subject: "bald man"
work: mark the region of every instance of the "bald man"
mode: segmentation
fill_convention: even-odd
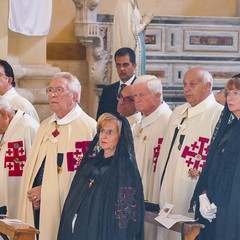
[[[223,106],[217,103],[212,92],[213,78],[209,72],[200,68],[192,68],[185,73],[183,81],[183,87],[184,93],[187,103],[176,108],[171,115],[168,126],[166,130],[167,133],[162,145],[162,150],[159,156],[160,163],[157,167],[157,172],[154,185],[154,191],[158,192],[161,184],[160,199],[160,209],[166,202],[174,205],[171,213],[184,215],[190,217],[194,217],[193,213],[188,213],[190,201],[198,179],[206,161],[208,149],[213,132],[222,110]],[[163,239],[181,239],[180,234],[176,233],[170,233]]]

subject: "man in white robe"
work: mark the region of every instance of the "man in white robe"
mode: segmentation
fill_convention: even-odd
[[[142,116],[140,112],[138,112],[135,106],[134,100],[133,85],[128,85],[130,86],[126,86],[117,96],[118,102],[117,108],[117,112],[119,113],[127,119],[130,125],[132,131],[134,132],[134,131],[136,127],[139,123],[141,119]]]
[[[0,165],[0,206],[7,206],[7,214],[8,218],[18,218],[18,206],[20,191],[20,184],[22,177],[24,169],[31,146],[39,126],[39,123],[27,114],[20,110],[15,111],[6,100],[2,97],[0,97]]]
[[[77,78],[71,74],[62,72],[56,74],[47,89],[48,98],[50,106],[54,114],[42,122],[33,145],[31,154],[29,158],[29,163],[26,167],[26,173],[24,176],[24,181],[22,187],[22,200],[21,219],[29,224],[33,225],[35,220],[35,226],[39,224],[40,235],[39,240],[56,239],[58,230],[59,223],[65,199],[68,193],[71,182],[89,143],[96,133],[96,121],[85,113],[77,104],[80,100],[81,87]],[[40,209],[40,217],[36,217]],[[35,211],[35,219],[33,213],[33,207]]]
[[[205,164],[211,137],[222,110],[222,106],[216,102],[212,90],[213,79],[210,73],[203,69],[199,68],[192,68],[185,73],[183,82],[184,88],[184,93],[187,103],[180,106],[175,109],[172,114],[167,129],[167,134],[163,142],[162,149],[159,159],[161,159],[160,163],[157,167],[157,172],[154,187],[154,192],[160,192],[160,209],[166,203],[170,203],[174,205],[171,213],[184,215],[190,217],[194,217],[193,214],[188,213],[189,206],[192,195],[199,176]],[[163,230],[159,230],[159,239],[181,239],[180,234],[171,232],[167,233]],[[178,131],[171,151],[170,149],[176,127]]]
[[[162,85],[160,80],[154,76],[148,75],[144,75],[136,79],[133,86],[134,88],[134,97],[136,109],[143,114],[141,122],[139,123],[134,132],[134,143],[137,163],[140,174],[142,178],[145,201],[146,200],[153,202],[154,197],[153,186],[156,169],[157,164],[158,156],[161,150],[161,145],[164,138],[167,124],[172,111],[167,104],[163,101],[162,90]],[[150,225],[145,228],[145,238],[150,240],[155,239],[156,227]]]
[[[13,70],[11,66],[7,61],[3,60],[0,59],[0,95],[4,97],[11,105],[15,110],[19,109],[27,113],[31,116],[37,121],[39,122],[39,118],[37,113],[30,101],[18,94],[14,87],[15,87],[15,79]]]

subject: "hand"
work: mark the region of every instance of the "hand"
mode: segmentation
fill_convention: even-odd
[[[40,208],[41,194],[41,186],[36,186],[38,187],[35,187],[31,189],[27,192],[27,195],[30,202],[31,200],[34,209],[38,209]]]
[[[203,217],[204,218],[210,221],[211,223],[212,219],[216,218],[217,207],[216,206],[214,203],[210,204],[210,202],[206,194],[206,193],[199,195],[200,208],[199,210],[201,214]]]

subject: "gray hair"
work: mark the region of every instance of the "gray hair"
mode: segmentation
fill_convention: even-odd
[[[14,114],[14,110],[6,99],[3,98],[5,97],[0,96],[0,109],[4,109],[8,112],[12,114]]]
[[[81,91],[81,86],[80,82],[77,78],[77,77],[72,74],[68,72],[60,72],[56,73],[53,77],[53,79],[63,78],[67,80],[68,82],[68,86],[70,91],[73,92],[77,93],[78,95],[77,102],[80,103]]]
[[[137,78],[133,85],[135,85],[139,83],[146,83],[146,85],[149,91],[154,94],[159,93],[161,94],[161,102],[163,101],[162,86],[161,79],[158,78],[154,75],[142,75]]]

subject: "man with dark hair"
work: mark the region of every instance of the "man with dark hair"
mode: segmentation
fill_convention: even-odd
[[[25,98],[18,94],[15,89],[15,79],[13,70],[11,66],[7,61],[3,60],[0,59],[0,95],[9,102],[12,107],[16,110],[19,109],[25,112],[31,116],[36,120],[39,122],[39,118],[37,113],[35,109],[31,103]]]
[[[134,51],[130,48],[125,47],[117,50],[114,56],[116,67],[120,80],[114,83],[104,87],[100,99],[97,112],[97,119],[98,119],[100,115],[106,112],[117,114],[117,106],[118,102],[116,96],[124,87],[132,84],[136,78],[134,74],[136,67],[136,59]]]

